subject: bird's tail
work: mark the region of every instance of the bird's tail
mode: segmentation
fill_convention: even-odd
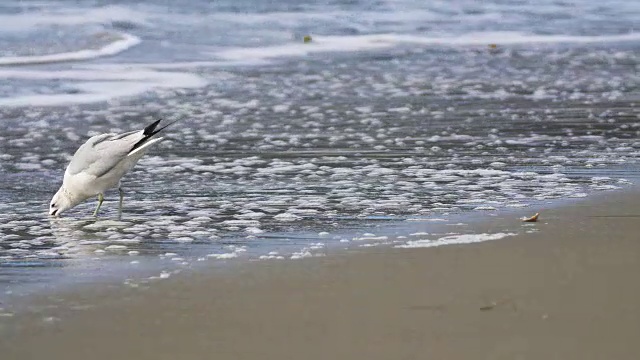
[[[143,129],[143,138],[136,143],[134,145],[129,152],[129,155],[133,154],[138,149],[149,142],[153,137],[155,135],[163,130],[169,126],[177,122],[178,120],[172,122],[156,130],[157,126],[163,119],[159,119]],[[161,139],[156,139],[159,140]]]

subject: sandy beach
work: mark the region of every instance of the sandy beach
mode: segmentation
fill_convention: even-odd
[[[173,277],[150,286],[132,289],[123,287],[91,288],[33,300],[43,310],[19,315],[6,322],[0,349],[3,360],[29,359],[411,359],[633,359],[640,353],[637,337],[640,332],[640,285],[636,279],[640,269],[638,230],[640,194],[637,190],[604,193],[574,204],[542,212],[541,221],[526,228],[514,217],[501,217],[476,225],[477,232],[517,231],[519,235],[495,241],[421,249],[374,248],[297,261],[271,261],[252,263],[229,271],[210,271]]]

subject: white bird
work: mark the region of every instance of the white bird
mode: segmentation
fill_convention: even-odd
[[[119,134],[110,133],[93,136],[78,148],[65,171],[63,184],[51,200],[49,214],[53,216],[58,216],[65,211],[72,208],[91,197],[98,195],[98,204],[93,215],[97,215],[104,199],[104,192],[109,189],[117,187],[120,195],[119,214],[121,214],[124,194],[120,184],[122,177],[135,166],[138,161],[151,146],[164,138],[154,136],[171,124],[155,130],[161,120],[157,120],[143,129]]]

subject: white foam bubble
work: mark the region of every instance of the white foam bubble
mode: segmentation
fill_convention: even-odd
[[[501,239],[510,236],[515,236],[515,233],[499,233],[489,234],[485,233],[483,234],[466,234],[452,235],[439,238],[436,240],[430,240],[426,239],[411,241],[401,245],[395,246],[399,248],[419,248],[432,247],[455,244],[467,244]]]
[[[210,258],[214,258],[220,260],[226,259],[230,259],[237,258],[238,256],[238,254],[234,252],[232,253],[220,253],[208,254],[207,257]]]
[[[275,216],[274,217],[275,220],[283,222],[290,222],[302,219],[303,218],[299,216],[291,213],[283,213]]]
[[[257,227],[260,225],[260,222],[256,220],[226,220],[222,222],[223,225],[228,226],[234,226]]]
[[[486,206],[479,206],[474,208],[474,210],[498,210],[494,207],[492,206],[488,206],[484,205]]]
[[[311,249],[304,247],[306,248],[304,248],[297,252],[292,253],[290,257],[291,260],[301,259],[316,256],[321,256],[319,255],[315,255],[309,250]]]
[[[127,249],[128,248],[124,245],[110,245],[106,247],[105,246],[105,250],[110,251],[123,251]]]

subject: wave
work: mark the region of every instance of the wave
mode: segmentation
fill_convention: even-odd
[[[448,37],[432,37],[415,35],[393,34],[383,34],[348,36],[314,36],[312,42],[307,44],[297,43],[264,47],[246,48],[232,48],[212,53],[212,55],[225,60],[246,60],[250,59],[257,61],[273,58],[303,56],[321,52],[347,52],[373,50],[387,48],[403,44],[446,46],[485,46],[489,44],[506,45],[549,44],[574,44],[640,41],[640,33],[632,33],[616,35],[585,36],[565,35],[539,35],[514,32],[482,32]]]
[[[102,102],[117,98],[130,97],[158,89],[193,88],[205,86],[207,82],[201,76],[191,72],[194,68],[236,66],[262,65],[274,58],[303,56],[321,52],[353,52],[385,49],[404,44],[413,44],[419,46],[440,46],[453,47],[499,45],[555,44],[562,43],[573,44],[640,41],[640,33],[632,33],[617,35],[589,36],[555,35],[535,35],[513,32],[484,32],[467,34],[459,36],[436,37],[402,34],[386,34],[343,36],[314,36],[311,43],[305,44],[301,42],[271,46],[247,48],[228,48],[209,53],[214,58],[207,61],[199,61],[172,63],[122,64],[110,64],[74,66],[72,70],[45,71],[15,68],[0,68],[0,79],[8,79],[32,81],[51,80],[63,80],[72,93],[14,95],[7,98],[0,98],[0,106],[50,106]],[[0,57],[0,65],[18,65],[83,60],[104,56],[114,55],[140,43],[140,39],[132,35],[122,33],[119,39],[99,49],[38,56]]]
[[[516,32],[481,32],[477,33],[471,33],[456,37],[425,37],[409,35],[381,35],[381,41],[403,42],[428,45],[486,45],[490,44],[505,45],[546,44],[558,44],[562,43],[569,44],[599,43],[612,42],[621,42],[640,41],[640,33],[632,33],[613,35],[584,36],[580,35],[564,35],[560,34],[546,35],[527,34]]]
[[[111,5],[93,8],[60,8],[51,4],[43,4],[42,9],[26,12],[22,12],[14,14],[0,14],[0,31],[10,32],[23,31],[32,31],[42,27],[63,26],[76,26],[92,24],[109,24],[115,22],[127,22],[139,25],[151,26],[150,14],[146,12],[136,10],[125,6]]]
[[[15,70],[0,70],[0,79],[43,80],[69,80],[68,87],[74,91],[71,93],[20,95],[6,98],[0,98],[0,106],[14,107],[27,106],[54,106],[103,102],[118,98],[135,96],[158,89],[191,88],[197,88],[207,85],[206,81],[196,74],[181,72],[157,71],[141,66],[129,66],[117,68],[112,66],[108,66],[108,71],[97,65],[63,71]]]
[[[138,45],[141,41],[137,36],[124,33],[118,34],[119,39],[104,46],[98,49],[87,49],[71,52],[60,53],[44,55],[22,56],[0,57],[0,66],[16,65],[39,64],[85,60],[114,55],[122,52],[134,46]]]

